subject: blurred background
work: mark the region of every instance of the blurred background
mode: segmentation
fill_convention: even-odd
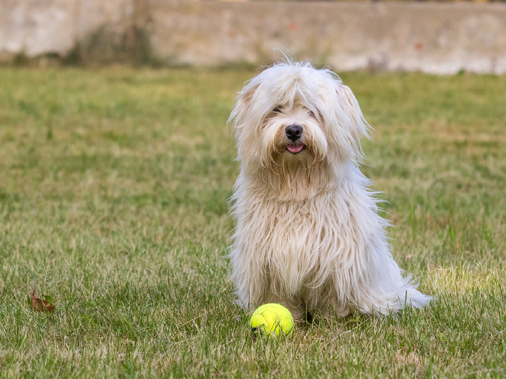
[[[0,0],[0,62],[31,63],[42,66],[58,64],[80,64],[89,66],[121,62],[159,66],[217,66],[246,65],[258,66],[279,55],[274,48],[285,48],[300,59],[309,59],[319,65],[330,65],[338,70],[417,71],[438,74],[453,74],[462,71],[497,74],[506,73],[506,6],[500,3],[466,2],[399,2],[333,1],[321,2],[255,1],[243,2],[140,0]]]

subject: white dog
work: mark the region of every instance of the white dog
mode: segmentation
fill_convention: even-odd
[[[368,135],[368,125],[352,92],[334,73],[327,69],[316,70],[308,63],[287,63],[275,64],[249,81],[240,93],[229,120],[234,128],[241,168],[235,187],[232,212],[237,221],[230,258],[239,301],[246,307],[251,309],[268,302],[280,303],[288,308],[296,320],[301,321],[306,312],[321,312],[345,316],[354,310],[364,313],[386,314],[409,305],[422,308],[431,298],[421,294],[393,260],[385,231],[388,222],[378,215],[375,193],[368,189],[369,181],[358,169],[362,154],[360,138]]]

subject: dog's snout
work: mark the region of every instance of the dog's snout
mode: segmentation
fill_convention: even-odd
[[[292,141],[294,142],[300,138],[302,134],[302,127],[298,125],[288,125],[285,130],[287,138]]]

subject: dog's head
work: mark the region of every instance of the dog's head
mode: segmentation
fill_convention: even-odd
[[[290,197],[304,198],[336,179],[343,164],[348,161],[358,161],[361,155],[360,137],[367,134],[368,128],[355,97],[349,88],[343,85],[340,79],[328,69],[317,70],[307,63],[282,63],[270,67],[248,82],[238,96],[236,105],[230,117],[234,127],[238,150],[238,155],[248,175],[261,175],[263,182]]]

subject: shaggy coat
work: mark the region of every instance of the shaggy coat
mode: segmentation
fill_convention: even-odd
[[[362,155],[360,137],[368,135],[368,128],[353,92],[329,69],[316,70],[310,64],[289,62],[272,66],[248,82],[239,94],[230,118],[236,138],[241,171],[234,188],[232,212],[237,222],[230,254],[232,274],[240,304],[250,309],[271,302],[280,303],[291,311],[295,319],[301,321],[306,311],[344,316],[355,310],[364,313],[386,314],[409,305],[422,308],[431,298],[421,294],[409,277],[403,278],[402,271],[392,257],[385,228],[389,223],[378,215],[376,194],[368,189],[369,181],[358,168]],[[288,128],[295,124],[302,132],[300,138],[294,142],[289,137]]]

